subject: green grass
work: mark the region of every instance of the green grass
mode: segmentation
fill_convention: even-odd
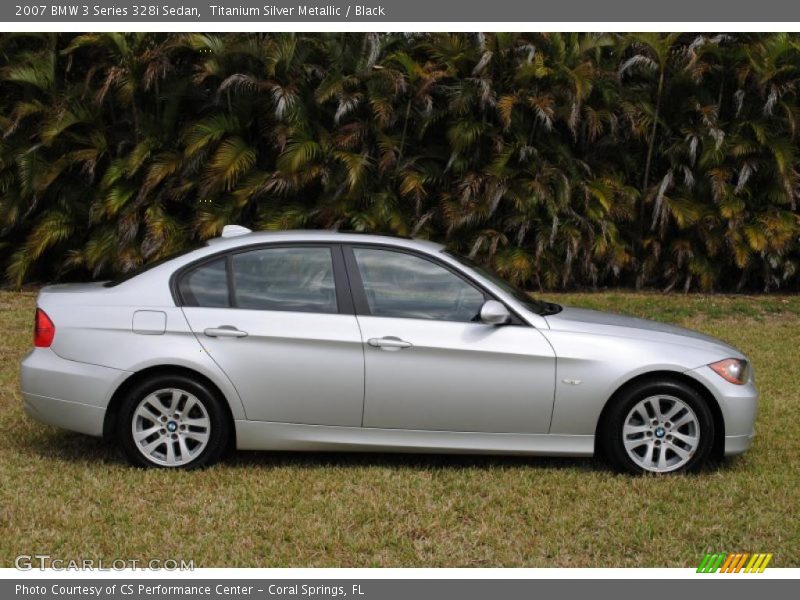
[[[696,566],[706,551],[773,552],[772,566],[800,566],[800,466],[797,455],[800,448],[800,297],[691,296],[619,293],[549,296],[555,301],[675,322],[718,336],[742,349],[753,360],[763,398],[752,451],[694,476],[632,478],[611,473],[591,460],[355,454],[241,453],[203,472],[144,471],[128,467],[111,444],[37,424],[23,415],[18,387],[18,363],[29,347],[34,295],[2,292],[0,302],[0,566],[11,566],[16,554],[46,553],[62,558],[182,558],[206,566]]]

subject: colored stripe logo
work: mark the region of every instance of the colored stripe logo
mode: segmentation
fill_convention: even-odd
[[[699,573],[763,573],[773,556],[773,553],[737,553],[733,554],[723,553],[707,553],[702,560],[696,572]]]

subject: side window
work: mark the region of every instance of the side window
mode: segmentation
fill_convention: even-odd
[[[337,307],[331,250],[327,247],[285,247],[281,248],[265,248],[234,254],[232,260],[235,306],[243,309],[329,313],[337,313]]]
[[[477,319],[484,301],[483,293],[465,280],[444,267],[429,260],[398,251],[368,248],[353,248],[371,314],[375,316],[470,322]]]
[[[180,295],[187,306],[206,307],[229,307],[229,299],[225,258],[220,258],[211,262],[202,264],[183,275],[179,283]]]

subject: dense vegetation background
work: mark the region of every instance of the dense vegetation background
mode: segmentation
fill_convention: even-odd
[[[766,290],[799,288],[798,147],[800,37],[796,34],[348,34],[38,34],[1,34],[0,38],[0,264],[11,286],[38,279],[109,277],[217,234],[226,223],[237,223],[260,229],[325,227],[429,237],[489,264],[505,276],[531,289],[615,285],[671,289]]]

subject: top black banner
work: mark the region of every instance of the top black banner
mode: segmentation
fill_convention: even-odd
[[[266,23],[372,22],[377,23],[400,22],[465,22],[484,23],[519,22],[800,22],[800,3],[783,0],[761,0],[757,3],[747,0],[671,0],[667,2],[658,0],[563,0],[556,2],[521,0],[382,0],[378,2],[354,3],[338,0],[317,3],[279,0],[161,0],[154,2],[138,0],[95,0],[87,2],[11,0],[0,4],[0,21],[6,23],[111,22],[251,22]]]

